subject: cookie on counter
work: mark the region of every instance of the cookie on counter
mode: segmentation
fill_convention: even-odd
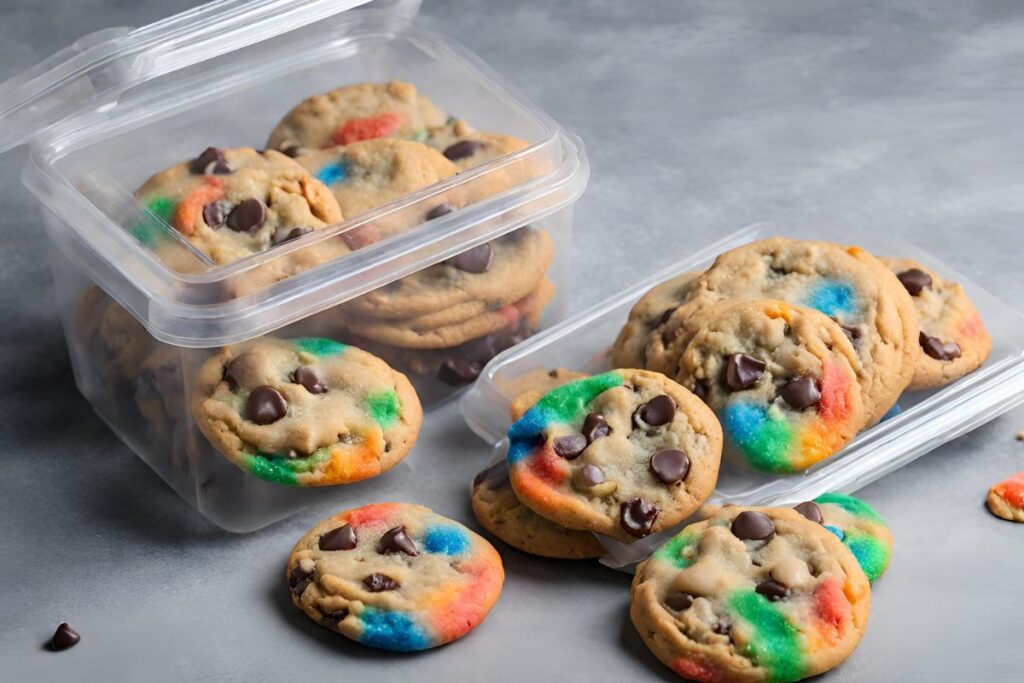
[[[991,487],[988,494],[986,504],[990,511],[996,516],[1009,521],[1018,522],[1024,522],[1024,472],[1018,472]]]
[[[881,261],[891,269],[913,298],[920,324],[919,340],[922,351],[918,356],[914,374],[909,389],[916,390],[932,388],[950,383],[977,369],[990,356],[992,340],[978,312],[960,284],[948,281],[914,260],[881,257]]]
[[[722,432],[715,415],[696,396],[661,374],[639,370],[617,370],[573,381],[548,393],[510,427],[508,461],[512,485],[518,498],[541,516],[569,529],[587,530],[630,541],[671,526],[686,518],[706,501],[716,484],[721,454]]]
[[[632,586],[630,617],[641,637],[657,658],[683,678],[709,682],[795,681],[820,674],[841,664],[856,648],[865,630],[870,610],[870,584],[853,556],[833,534],[791,509],[726,507],[718,509],[706,520],[686,527],[638,566]]]
[[[391,651],[417,651],[443,645],[463,636],[480,624],[498,599],[504,579],[502,561],[496,550],[484,539],[459,523],[421,506],[401,503],[386,503],[369,505],[339,513],[317,524],[297,542],[287,561],[286,577],[294,604],[318,623],[364,645]]]
[[[888,569],[893,551],[893,538],[886,523],[870,505],[852,496],[836,493],[828,493],[798,505],[794,508],[810,520],[823,525],[840,539],[855,557],[868,579],[872,583]]]
[[[680,358],[677,380],[706,401],[720,418],[725,437],[725,454],[737,461],[764,473],[797,473],[838,452],[868,422],[860,392],[860,359],[840,325],[818,311],[773,300],[746,300],[706,309],[701,330],[694,335]]]
[[[529,145],[528,141],[509,135],[476,131],[464,121],[460,119],[448,120],[445,125],[429,129],[425,140],[426,144],[442,152],[445,157],[453,162],[462,170],[467,170],[491,160],[525,148]]]
[[[209,442],[238,467],[262,479],[290,486],[316,486],[348,483],[379,475],[401,461],[414,446],[423,419],[420,401],[406,377],[366,351],[325,338],[277,339],[266,337],[221,349],[200,368],[192,395],[192,415]]]

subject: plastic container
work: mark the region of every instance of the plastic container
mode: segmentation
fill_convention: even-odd
[[[904,393],[890,417],[858,435],[839,453],[796,475],[772,475],[755,472],[723,460],[716,489],[708,503],[749,505],[792,505],[830,491],[851,493],[1024,402],[1024,317],[920,248],[884,234],[830,235],[821,231],[794,231],[763,223],[742,229],[698,251],[683,250],[677,263],[496,357],[484,370],[471,390],[463,395],[461,405],[468,426],[493,448],[492,458],[503,458],[507,444],[505,434],[510,423],[508,409],[518,390],[517,379],[537,369],[564,368],[589,374],[609,370],[608,352],[634,303],[654,285],[683,272],[706,269],[718,254],[751,241],[777,235],[855,243],[878,255],[913,257],[948,279],[962,284],[979,311],[994,341],[991,355],[980,369],[949,385],[934,390]],[[611,539],[602,539],[610,553],[603,561],[613,566],[625,566],[642,558],[669,534],[664,531],[627,546]]]
[[[218,347],[271,334],[282,337],[316,335],[347,339],[352,332],[335,324],[337,306],[511,231],[527,229],[550,236],[554,255],[547,273],[557,292],[538,321],[523,322],[494,338],[448,350],[457,358],[482,366],[496,351],[563,317],[573,205],[585,187],[589,169],[581,143],[465,49],[412,19],[419,0],[378,1],[354,10],[367,0],[223,0],[138,29],[108,29],[85,38],[0,87],[0,152],[29,141],[31,149],[22,179],[39,200],[50,243],[56,292],[78,387],[109,426],[176,491],[214,523],[231,531],[250,531],[295,512],[326,491],[290,488],[262,481],[235,467],[211,447],[191,421],[189,399],[196,370]],[[275,123],[305,97],[353,82],[410,81],[440,108],[470,122],[479,129],[515,135],[530,142],[527,147],[337,224],[232,263],[217,266],[142,206],[131,193],[153,173],[195,156],[208,146],[261,148]],[[459,389],[438,379],[433,367],[410,375],[426,407]],[[348,236],[364,229],[387,229],[390,236],[349,255],[323,257]],[[425,223],[430,208],[457,196],[457,210]],[[156,232],[175,258],[158,258],[151,247]],[[402,370],[402,361],[377,352]]]

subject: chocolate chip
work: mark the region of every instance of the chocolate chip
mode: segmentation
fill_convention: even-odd
[[[586,417],[583,424],[583,433],[589,444],[598,439],[607,436],[611,431],[610,427],[604,417],[599,413],[589,413]]]
[[[202,212],[202,217],[205,224],[212,228],[220,228],[224,223],[226,216],[224,203],[220,201],[213,201],[204,205]]]
[[[232,172],[231,168],[228,164],[222,150],[215,147],[207,147],[199,156],[192,160],[189,167],[191,172],[198,175],[207,174],[227,174]]]
[[[860,326],[851,326],[839,323],[841,329],[851,342],[855,345],[859,342],[863,334],[863,332]]]
[[[493,256],[493,252],[490,244],[485,243],[472,248],[449,259],[445,262],[461,271],[477,274],[486,272],[490,268]]]
[[[717,622],[712,628],[712,630],[715,634],[729,636],[731,640],[732,624],[724,622]]]
[[[319,540],[319,546],[320,550],[329,551],[340,551],[353,549],[357,546],[358,538],[356,531],[351,525],[346,524],[322,535]]]
[[[816,523],[821,524],[823,523],[823,517],[820,506],[816,503],[812,501],[806,501],[797,505],[792,508],[809,520]]]
[[[265,223],[267,215],[266,207],[260,199],[250,198],[244,200],[234,207],[228,216],[226,222],[227,227],[238,232],[255,232]]]
[[[364,578],[363,583],[367,590],[374,593],[394,590],[400,587],[400,584],[395,580],[383,574],[378,573],[374,573]]]
[[[620,513],[620,524],[625,531],[635,537],[641,538],[649,535],[660,510],[654,504],[639,497],[634,497],[621,504]]]
[[[488,489],[493,490],[499,488],[509,481],[509,472],[507,463],[504,460],[491,466],[477,474],[473,481],[473,487],[474,489],[482,484],[487,484]]]
[[[784,401],[797,410],[802,410],[818,404],[821,394],[814,379],[809,377],[802,377],[788,382],[783,386],[779,392]]]
[[[583,484],[589,487],[597,486],[605,481],[605,476],[602,470],[597,465],[587,464],[580,470],[580,479]]]
[[[433,207],[426,215],[426,220],[429,221],[452,212],[455,208],[450,204],[446,202]]]
[[[695,382],[693,393],[704,402],[707,402],[710,390],[709,383],[705,379],[700,379]]]
[[[441,381],[452,386],[460,386],[474,381],[479,375],[483,367],[483,363],[466,358],[450,358],[443,361],[439,369],[438,376]]]
[[[249,395],[246,405],[246,413],[247,419],[258,424],[265,425],[278,421],[287,414],[287,404],[283,396],[276,390],[269,386],[264,385],[256,388]]]
[[[282,228],[276,230],[272,238],[273,245],[279,245],[301,237],[312,232],[313,228],[303,227],[297,227],[290,230]]]
[[[897,274],[897,277],[909,293],[913,296],[919,295],[921,291],[932,286],[932,279],[930,275],[921,269],[913,268]]]
[[[302,385],[308,391],[313,394],[319,394],[327,392],[327,388],[322,382],[313,369],[307,366],[301,365],[292,374],[290,378],[291,382]]]
[[[301,152],[301,147],[299,144],[291,142],[287,142],[280,145],[279,151],[289,157],[296,158]]]
[[[726,362],[726,384],[731,390],[736,391],[746,389],[754,385],[763,374],[766,367],[765,363],[749,355],[741,353],[728,355]]]
[[[755,511],[742,511],[733,521],[731,525],[731,531],[738,538],[742,540],[767,540],[774,536],[775,528],[771,519],[763,513]]]
[[[379,554],[385,554],[401,552],[414,557],[419,554],[414,543],[407,534],[404,526],[398,526],[390,529],[382,536],[378,545],[377,550]]]
[[[947,361],[961,357],[961,350],[959,346],[956,342],[943,342],[939,339],[928,335],[922,331],[919,335],[919,342],[925,353],[932,358],[938,360]]]
[[[781,584],[769,579],[759,582],[754,590],[758,593],[762,595],[774,602],[789,596],[789,589]]]
[[[671,318],[673,313],[677,310],[677,307],[674,307],[664,310],[654,327],[660,327],[666,323]]]
[[[51,648],[56,651],[61,651],[69,648],[80,642],[80,634],[72,628],[66,623],[61,623],[54,633],[49,644]]]
[[[579,433],[575,433],[559,437],[553,440],[552,446],[555,453],[561,457],[571,460],[577,458],[587,446],[588,442],[585,436]]]
[[[657,452],[651,459],[650,468],[664,484],[673,484],[686,478],[690,467],[690,462],[688,457],[683,451],[674,449],[668,449]]]
[[[659,395],[639,407],[634,414],[634,423],[641,429],[666,425],[672,421],[676,412],[676,405],[673,399],[666,395]]]
[[[349,615],[350,611],[346,608],[342,608],[323,615],[323,621],[336,622],[344,620]]]
[[[301,595],[312,580],[314,573],[315,565],[311,559],[305,558],[298,563],[289,576],[289,585],[293,594],[297,595]]]
[[[692,605],[693,599],[691,595],[681,592],[677,592],[668,596],[665,601],[666,606],[675,611],[684,611]]]
[[[451,145],[444,150],[443,155],[450,160],[454,161],[460,159],[472,156],[484,148],[484,143],[473,140],[462,140]]]

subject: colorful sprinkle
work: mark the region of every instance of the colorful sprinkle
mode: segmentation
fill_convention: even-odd
[[[292,339],[292,342],[299,351],[311,354],[320,357],[336,355],[340,354],[345,351],[348,345],[326,338],[312,337]]]
[[[374,421],[378,423],[382,429],[387,429],[401,414],[401,403],[397,394],[391,390],[387,390],[372,394],[366,398],[366,409]]]
[[[176,206],[173,218],[173,225],[178,231],[187,236],[192,235],[195,231],[197,223],[200,218],[205,205],[224,197],[224,181],[220,178],[212,176],[203,176],[203,183],[188,193]]]
[[[749,624],[754,632],[753,637],[740,650],[742,655],[758,666],[766,669],[770,680],[782,682],[796,681],[802,678],[805,666],[799,631],[790,623],[780,609],[763,596],[753,591],[738,591],[729,598],[728,605],[732,613]]]
[[[400,612],[379,610],[368,606],[359,616],[363,626],[363,630],[359,640],[368,645],[386,650],[407,652],[421,650],[431,647],[433,643],[425,631],[407,615]]]
[[[831,317],[842,320],[856,313],[855,298],[855,293],[852,287],[848,284],[832,281],[826,281],[814,287],[805,299],[805,305],[815,309]]]
[[[790,427],[778,411],[772,411],[762,406],[744,402],[735,402],[726,407],[722,421],[724,429],[751,466],[761,471],[776,473],[785,473],[794,471],[788,455],[792,438]]]
[[[130,230],[131,234],[146,247],[153,248],[163,239],[167,237],[164,225],[170,225],[177,203],[168,197],[157,196],[149,200],[146,205],[144,218],[134,223]]]
[[[835,535],[841,541],[845,539],[845,534],[842,530],[835,526],[831,525],[824,525],[826,529]]]
[[[845,536],[844,542],[856,559],[869,580],[873,582],[885,572],[891,560],[891,552],[887,544],[870,535],[850,533]]]
[[[435,526],[428,528],[424,540],[424,546],[427,552],[449,555],[459,555],[468,551],[471,544],[470,540],[464,531],[459,528],[451,526]]]
[[[855,557],[868,579],[873,582],[886,571],[891,561],[892,552],[891,539],[886,531],[887,525],[879,514],[864,501],[848,495],[837,493],[826,493],[816,498],[815,502],[821,507],[827,529],[837,536]]]
[[[839,493],[825,493],[813,500],[820,505],[824,505],[829,504],[838,506],[854,517],[866,519],[880,525],[887,526],[882,518],[869,504],[855,497]]]
[[[334,131],[331,138],[332,145],[346,145],[359,141],[392,135],[399,130],[404,119],[403,115],[393,112],[386,112],[379,115],[348,120]]]
[[[345,180],[348,174],[348,163],[343,159],[332,162],[320,168],[315,175],[316,179],[326,185],[334,184]]]

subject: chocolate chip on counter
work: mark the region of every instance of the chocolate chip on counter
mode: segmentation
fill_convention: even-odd
[[[204,205],[202,212],[202,217],[205,224],[212,228],[219,228],[224,224],[226,217],[226,209],[224,203],[220,201],[213,201]]]
[[[912,268],[897,274],[898,279],[912,296],[918,296],[922,290],[932,287],[932,279],[930,275],[921,269],[916,268]]]
[[[275,389],[269,386],[264,385],[254,389],[250,394],[246,403],[246,417],[251,421],[261,425],[266,425],[278,421],[287,414],[287,404],[283,396]]]
[[[605,476],[603,470],[596,465],[588,464],[580,470],[580,479],[582,483],[589,487],[597,486],[605,481]]]
[[[638,408],[634,414],[634,422],[639,428],[644,429],[648,427],[657,427],[665,425],[672,421],[676,412],[676,404],[672,398],[664,394],[655,397]]]
[[[816,523],[821,524],[823,523],[823,517],[820,506],[816,503],[812,501],[806,501],[797,505],[792,508],[809,520]]]
[[[507,463],[504,461],[500,461],[477,474],[473,481],[473,489],[485,483],[490,490],[494,490],[502,486],[509,481],[509,472]]]
[[[294,383],[301,385],[313,394],[318,394],[325,393],[327,389],[313,369],[303,365],[296,368],[289,379]]]
[[[789,589],[774,580],[768,579],[757,584],[755,591],[774,602],[789,596]]]
[[[189,170],[194,174],[200,175],[207,174],[228,174],[233,171],[227,162],[222,150],[215,147],[208,147],[197,157],[190,162]]]
[[[779,394],[787,404],[798,410],[802,410],[818,404],[821,394],[814,379],[809,377],[802,377],[788,382],[780,389]]]
[[[726,383],[729,388],[734,391],[744,390],[754,385],[763,374],[766,367],[765,363],[747,354],[737,353],[729,355],[726,359]]]
[[[236,232],[252,232],[258,230],[266,220],[267,214],[266,207],[263,202],[255,198],[248,198],[236,205],[231,211],[226,220],[227,227]]]
[[[304,558],[298,563],[289,576],[288,582],[292,593],[296,595],[301,595],[312,580],[315,568],[315,563],[310,558]]]
[[[592,443],[598,439],[607,436],[611,431],[610,427],[604,417],[599,413],[588,413],[584,421],[582,431],[588,443]]]
[[[682,592],[678,592],[669,595],[665,601],[666,606],[675,611],[684,611],[692,605],[694,599],[690,595]]]
[[[620,525],[626,532],[635,537],[641,538],[649,535],[660,510],[654,504],[639,497],[634,497],[622,503],[620,510]]]
[[[453,386],[459,386],[470,383],[478,377],[483,368],[483,364],[477,361],[462,357],[445,359],[439,368],[438,375],[439,379],[446,384]]]
[[[285,243],[303,236],[312,232],[313,228],[303,227],[297,227],[290,230],[284,228],[280,228],[276,230],[272,238],[272,243],[275,246]]]
[[[381,573],[374,573],[364,578],[363,583],[367,590],[374,593],[394,590],[400,587],[400,584],[395,580]]]
[[[407,534],[404,526],[398,526],[388,530],[381,538],[377,548],[379,554],[399,553],[400,552],[413,557],[418,556],[418,551],[414,543]]]
[[[927,355],[936,360],[947,361],[961,357],[961,350],[959,346],[956,342],[944,342],[937,338],[928,335],[922,331],[919,335],[919,342],[922,348]]]
[[[731,531],[738,538],[742,540],[767,540],[773,537],[775,533],[775,528],[771,519],[766,515],[760,512],[747,510],[740,513],[733,521],[731,525]]]
[[[689,457],[683,451],[674,449],[667,449],[658,452],[651,458],[650,467],[659,479],[666,484],[673,484],[686,478],[690,467]]]
[[[457,269],[468,273],[479,274],[488,271],[491,265],[493,257],[493,252],[490,244],[486,243],[472,248],[449,259],[445,262]]]
[[[320,550],[329,551],[340,551],[353,549],[357,546],[358,538],[356,531],[351,525],[346,524],[322,535],[319,540],[319,546]]]
[[[426,215],[426,220],[429,221],[435,219],[452,212],[454,208],[451,204],[444,202],[432,208]]]
[[[464,158],[472,156],[484,148],[484,143],[473,140],[462,140],[451,145],[443,151],[443,155],[450,160],[455,161]]]
[[[53,634],[49,644],[54,651],[61,651],[69,648],[80,642],[80,634],[72,628],[66,623],[61,623]]]
[[[552,443],[552,447],[555,453],[561,457],[569,460],[577,458],[581,454],[588,444],[586,437],[583,434],[577,433],[567,435],[555,438]]]

